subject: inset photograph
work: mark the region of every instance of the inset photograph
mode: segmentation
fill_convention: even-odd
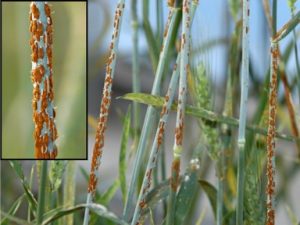
[[[86,127],[86,91],[87,86],[86,79],[87,75],[86,44],[86,2],[47,2],[38,1],[34,2],[2,2],[2,9],[2,133],[2,146],[1,159],[87,159]]]

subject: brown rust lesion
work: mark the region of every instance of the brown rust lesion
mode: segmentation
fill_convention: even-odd
[[[179,120],[178,124],[175,129],[175,142],[177,146],[182,146],[183,136],[183,129],[184,125],[183,120],[183,114],[182,109],[180,109],[179,116]]]
[[[183,0],[183,12],[187,13],[188,15],[189,13],[189,0]]]
[[[159,129],[158,133],[157,144],[157,148],[158,150],[163,141],[165,128],[165,122],[160,122],[159,125],[158,129]]]
[[[176,192],[177,190],[177,188],[179,184],[180,165],[180,159],[175,158],[172,163],[172,174],[170,182],[171,187],[172,191]]]
[[[169,8],[170,7],[174,7],[175,5],[175,0],[169,0],[167,1],[168,3]]]
[[[273,164],[273,159],[275,156],[275,144],[276,122],[276,115],[277,93],[277,84],[278,62],[279,52],[277,43],[273,44],[272,43],[271,52],[272,59],[271,64],[272,70],[270,86],[269,99],[269,113],[268,122],[267,145],[267,173],[266,171],[267,177],[267,182],[266,193],[268,198],[267,203],[267,225],[274,225],[275,221],[275,215],[274,208],[272,200],[274,195],[275,189],[275,180],[274,178],[275,172]]]

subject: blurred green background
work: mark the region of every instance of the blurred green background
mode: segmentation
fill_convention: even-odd
[[[57,140],[58,150],[58,154],[57,158],[86,158],[86,48],[86,2],[51,2],[52,16],[54,32],[53,49],[54,101],[56,108],[56,124],[59,136]],[[33,87],[30,76],[31,66],[31,52],[29,42],[30,35],[29,28],[29,8],[30,2],[2,2],[2,9],[2,107],[2,158],[34,158],[34,149],[32,111],[32,91]]]

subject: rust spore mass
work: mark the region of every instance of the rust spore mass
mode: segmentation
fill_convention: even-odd
[[[267,225],[275,225],[275,216],[273,202],[274,195],[275,189],[275,182],[274,177],[275,173],[275,169],[273,165],[273,159],[275,156],[275,144],[276,122],[276,115],[277,93],[277,80],[278,64],[279,54],[278,45],[274,44],[271,48],[271,53],[272,59],[271,63],[272,71],[270,84],[269,101],[269,114],[267,140],[267,172],[266,170],[267,178],[267,185],[266,189],[267,199]]]
[[[40,159],[54,159],[57,155],[57,147],[54,142],[58,136],[56,127],[54,121],[56,114],[53,109],[53,116],[49,117],[47,110],[49,100],[53,102],[54,95],[53,91],[52,64],[52,34],[53,30],[52,27],[51,10],[48,4],[44,4],[45,13],[47,17],[48,25],[43,25],[40,19],[41,12],[35,3],[31,3],[29,18],[30,18],[30,24],[29,29],[31,33],[30,42],[29,40],[32,52],[31,56],[33,64],[32,65],[31,77],[33,84],[33,96],[32,103],[34,128],[33,136],[35,140],[34,149],[35,147],[35,158]],[[53,145],[52,152],[48,151],[48,146],[51,140]],[[42,63],[46,56],[47,61],[47,65]],[[46,66],[50,74],[46,75]],[[46,132],[42,131],[44,126],[46,128]],[[44,41],[44,43],[40,41]]]
[[[171,187],[174,192],[178,191],[177,190],[177,189],[179,182],[180,166],[180,161],[179,159],[175,159],[172,163],[172,173],[174,173],[171,177],[170,183],[171,181]]]

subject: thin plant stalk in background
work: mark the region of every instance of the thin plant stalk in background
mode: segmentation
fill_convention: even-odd
[[[138,39],[138,29],[139,23],[138,25],[137,6],[137,0],[131,0],[131,4],[132,24],[132,42],[133,46],[132,59],[132,88],[133,92],[137,93],[140,92],[140,85],[139,66],[139,62]],[[140,110],[138,102],[134,102],[133,105],[133,115],[134,121],[133,119],[134,133],[134,147],[138,140],[138,133],[140,129]]]
[[[187,73],[189,68],[189,64],[188,59],[189,59],[190,37],[190,33],[191,19],[190,14],[191,0],[183,0],[182,10],[183,12],[182,27],[181,44],[180,49],[181,53],[180,68],[180,77],[178,93],[178,100],[177,113],[175,133],[175,140],[173,150],[173,160],[171,170],[170,194],[169,199],[168,206],[167,225],[174,224],[175,203],[176,199],[177,188],[179,184],[180,162],[181,155],[182,149],[184,121],[185,111],[185,107],[187,87]]]
[[[245,145],[246,141],[245,136],[246,127],[247,109],[248,96],[249,80],[249,24],[249,16],[250,12],[249,5],[249,0],[243,0],[243,16],[242,14],[243,19],[242,48],[242,59],[241,82],[241,89],[240,108],[238,136],[238,160],[237,193],[236,218],[236,224],[238,225],[243,224],[243,212],[244,206],[243,208],[244,200],[243,202],[244,194],[244,174],[245,162],[244,164],[245,158]]]
[[[32,102],[33,112],[33,120],[35,125],[34,130],[34,135],[35,143],[34,147],[35,151],[35,158],[40,159],[44,158],[47,159],[51,158],[52,159],[57,157],[57,148],[55,142],[57,138],[57,129],[54,120],[56,115],[53,103],[54,94],[53,91],[53,82],[52,59],[52,46],[53,32],[50,6],[44,2],[32,2],[30,6],[30,27],[31,37],[30,42],[32,53],[31,57],[32,59],[32,74],[31,78],[33,83],[33,98]]]
[[[45,161],[39,162],[42,164],[41,169],[42,170],[40,176],[39,190],[37,214],[37,225],[43,224],[42,223],[43,219],[43,215],[45,208],[45,198],[46,188],[47,172],[48,162],[44,160]]]
[[[103,94],[100,108],[100,112],[95,141],[92,158],[88,189],[87,200],[86,199],[87,204],[91,203],[93,195],[95,194],[98,177],[97,175],[97,171],[99,167],[102,155],[104,144],[104,134],[107,126],[108,114],[110,106],[111,100],[111,92],[115,69],[116,64],[116,60],[118,52],[118,48],[120,33],[120,29],[124,12],[125,4],[125,0],[119,0],[115,14],[114,23],[114,27],[111,44],[110,45],[110,54],[107,62],[106,69],[106,73],[104,83]],[[86,208],[84,218],[84,225],[87,225],[89,220],[89,208]]]

